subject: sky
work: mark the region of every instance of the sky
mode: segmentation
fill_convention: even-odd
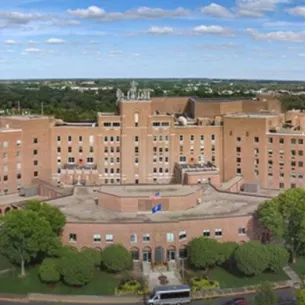
[[[216,2],[201,0],[0,0],[0,79],[63,78],[183,78],[201,77],[205,78],[305,80],[305,0],[214,0]]]

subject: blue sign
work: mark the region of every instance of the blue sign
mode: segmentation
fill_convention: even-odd
[[[162,204],[158,204],[158,205],[153,207],[152,210],[152,214],[154,214],[160,211],[162,211]]]

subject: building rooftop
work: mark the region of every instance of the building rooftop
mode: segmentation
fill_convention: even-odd
[[[33,114],[33,115],[28,114],[30,115],[10,115],[0,116],[2,117],[11,119],[20,120],[37,120],[46,119],[48,120],[53,117],[48,116],[40,115]]]
[[[189,97],[194,101],[200,103],[213,103],[230,102],[247,101],[257,101],[257,99],[255,98],[234,97],[230,97],[210,98],[205,98],[193,97]]]
[[[210,171],[218,171],[218,169],[215,165],[210,162],[206,162],[208,163],[200,164],[178,164],[176,165],[187,172],[198,172],[205,171],[203,172]]]
[[[0,128],[0,132],[5,132],[3,133],[8,132],[21,132],[22,130],[23,129],[8,128]]]
[[[36,196],[27,197],[21,196],[18,194],[11,194],[9,195],[4,195],[0,196],[0,209],[1,207],[1,206],[16,205],[18,205],[26,201],[31,200],[44,200],[47,198],[38,195]]]
[[[265,113],[236,113],[224,115],[224,117],[229,118],[269,118],[278,116],[278,114],[271,113],[267,112],[269,113],[263,112]]]
[[[81,222],[86,223],[90,222],[105,223],[136,223],[159,222],[164,222],[179,221],[193,219],[229,217],[250,215],[255,212],[260,203],[271,198],[267,197],[242,194],[235,194],[224,192],[219,192],[209,185],[200,185],[205,188],[201,203],[195,207],[187,210],[177,211],[161,212],[153,214],[150,212],[126,213],[104,209],[98,205],[97,201],[98,195],[93,187],[75,187],[74,192],[72,196],[46,201],[50,204],[59,208],[66,216],[68,222]],[[162,197],[162,188],[160,191]]]

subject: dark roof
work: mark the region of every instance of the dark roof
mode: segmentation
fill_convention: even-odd
[[[202,98],[198,97],[194,96],[196,97],[189,97],[194,101],[200,103],[213,103],[228,102],[245,101],[253,101],[257,99],[255,98],[236,97],[231,97],[211,98]]]

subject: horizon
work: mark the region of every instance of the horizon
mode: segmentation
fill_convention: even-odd
[[[305,44],[305,6],[289,0],[238,0],[228,3],[223,0],[208,1],[204,0],[177,1],[146,0],[135,0],[131,3],[121,0],[114,1],[80,0],[2,0],[0,6],[0,79],[4,81],[20,80],[79,79],[211,79],[285,81],[305,81]]]

